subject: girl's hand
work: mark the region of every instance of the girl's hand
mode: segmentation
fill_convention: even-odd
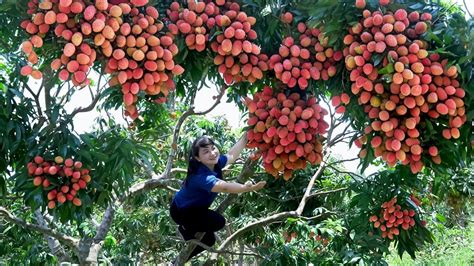
[[[256,191],[260,190],[266,185],[266,181],[259,181],[257,184],[253,185],[252,186],[252,191]]]

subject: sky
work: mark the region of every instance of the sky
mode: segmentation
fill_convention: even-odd
[[[465,6],[463,6],[463,10],[467,11],[466,10],[466,7],[467,5],[467,9],[471,15],[474,15],[474,0],[464,0],[465,4],[466,2],[466,6]],[[461,5],[464,5],[463,2],[463,0],[457,0],[456,2]],[[466,13],[467,17],[468,16],[470,15]]]
[[[241,128],[246,125],[244,124],[245,116],[242,120],[242,115],[233,103],[227,103],[227,98],[225,94],[220,104],[211,112],[207,116],[208,118],[224,115],[228,121],[230,126],[234,128]],[[196,111],[205,110],[209,108],[213,103],[212,96],[217,95],[217,88],[205,87],[198,92],[195,103]],[[75,130],[80,133],[91,130],[94,123],[94,119],[100,115],[95,110],[87,113],[81,113],[77,115],[74,124]],[[83,107],[89,105],[91,101],[90,92],[86,89],[82,89],[75,94],[72,100],[65,105],[66,109],[71,111],[79,106]],[[356,157],[359,149],[354,147],[350,149],[347,144],[341,143],[333,147],[333,154],[342,158],[347,159]],[[125,124],[125,121],[122,117],[121,110],[112,111],[111,113],[119,123]],[[471,14],[474,14],[474,0],[465,0],[467,7]],[[349,162],[343,164],[348,169],[356,169],[359,161]],[[364,174],[369,174],[377,171],[377,167],[369,167]],[[34,87],[38,86],[38,81],[31,81],[30,86]],[[97,75],[92,77],[93,80],[99,80]],[[463,0],[456,0],[461,5],[463,5]]]

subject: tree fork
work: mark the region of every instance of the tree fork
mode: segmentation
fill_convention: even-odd
[[[54,256],[58,257],[59,263],[71,261],[71,259],[59,241],[53,237],[46,234],[44,234],[45,237],[48,243],[48,245],[51,251]],[[43,215],[39,209],[38,209],[34,212],[38,225],[39,225],[45,228],[48,228],[47,222],[45,220],[43,216]]]

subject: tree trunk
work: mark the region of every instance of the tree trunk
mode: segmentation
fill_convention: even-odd
[[[79,250],[77,256],[78,256],[80,265],[98,265],[98,255],[102,248],[102,241],[98,243],[95,243],[93,239],[89,238],[85,239],[82,239],[79,244]]]
[[[243,266],[244,256],[241,254],[240,256],[239,254],[238,262],[238,266]],[[239,248],[240,253],[242,253],[246,250],[244,249],[245,247],[243,242],[241,241],[239,241],[240,245],[240,250]]]
[[[70,262],[71,260],[70,256],[69,256],[60,243],[56,238],[46,235],[44,235],[47,241],[52,254],[58,258],[58,263],[60,264],[63,262]],[[34,212],[37,222],[37,224],[46,228],[48,228],[48,226],[40,210],[38,209]]]

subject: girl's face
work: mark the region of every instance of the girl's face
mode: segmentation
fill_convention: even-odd
[[[215,145],[207,145],[207,146],[199,148],[199,153],[198,157],[196,157],[197,160],[212,169],[217,163],[220,155],[219,151]]]

